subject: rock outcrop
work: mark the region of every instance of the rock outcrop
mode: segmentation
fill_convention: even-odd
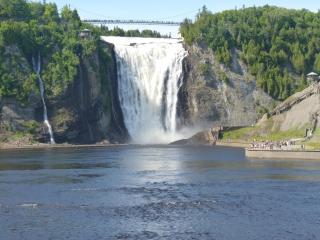
[[[97,49],[90,57],[80,57],[80,63],[77,69],[77,75],[72,83],[66,87],[65,91],[57,97],[46,99],[48,111],[48,116],[53,128],[54,135],[57,143],[95,143],[104,141],[116,143],[126,141],[128,134],[125,128],[123,121],[117,93],[117,74],[115,60],[111,46],[107,45],[101,45],[102,49],[106,55],[102,56],[101,49]],[[43,110],[41,100],[37,93],[30,93],[29,101],[25,105],[13,98],[8,98],[0,99],[0,136],[3,140],[17,134],[23,135],[28,134],[32,137],[33,141],[48,142],[48,135],[43,122]],[[24,68],[32,70],[23,56],[16,51],[11,54],[19,55],[17,58],[24,64]]]
[[[308,129],[313,131],[319,127],[320,113],[320,84],[317,83],[310,86],[302,91],[295,94],[291,96],[282,103],[280,104],[271,112],[269,117],[265,116],[257,123],[257,126],[262,128],[267,126],[270,131],[288,131],[293,129],[298,130],[304,130]]]
[[[264,111],[270,110],[274,100],[256,86],[256,82],[253,76],[249,74],[245,65],[239,59],[239,52],[233,51],[233,61],[232,66],[228,67],[218,63],[213,52],[205,46],[198,46],[194,45],[187,48],[189,55],[186,59],[184,68],[185,76],[185,81],[180,94],[180,108],[178,112],[180,118],[186,124],[202,126],[206,128],[213,124],[227,126],[246,126],[255,124]]]
[[[309,146],[309,149],[319,148],[320,134],[319,128],[320,126],[320,94],[319,90],[320,84],[318,83],[308,87],[302,91],[292,95],[283,102],[276,106],[274,110],[262,117],[255,126],[238,129],[227,129],[227,131],[222,133],[223,137],[226,139],[231,139],[235,141],[253,141],[257,140],[276,141],[285,141],[300,142]]]
[[[207,145],[212,146],[216,144],[216,142],[219,138],[220,131],[223,129],[220,127],[214,127],[216,128],[211,128],[207,130],[201,131],[195,134],[191,137],[187,139],[184,139],[180,140],[170,143],[170,145]]]
[[[105,49],[110,54],[107,63],[102,60],[97,52],[88,59],[82,59],[78,68],[78,74],[75,80],[67,90],[65,95],[58,99],[51,102],[53,124],[53,128],[56,136],[57,142],[82,143],[94,143],[106,140],[110,142],[126,142],[127,134],[123,121],[117,94],[117,77],[115,60],[112,49],[109,45],[103,45]]]

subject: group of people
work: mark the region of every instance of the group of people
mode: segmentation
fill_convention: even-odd
[[[295,142],[293,141],[287,140],[289,141],[280,141],[276,142],[272,141],[267,141],[269,140],[258,142],[254,140],[251,144],[251,148],[255,149],[268,150],[292,150],[292,149],[295,144]]]

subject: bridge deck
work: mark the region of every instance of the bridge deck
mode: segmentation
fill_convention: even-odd
[[[176,26],[180,26],[181,24],[181,22],[168,21],[160,21],[138,20],[120,20],[102,19],[86,19],[81,21],[95,24],[130,24],[149,25],[163,25]]]

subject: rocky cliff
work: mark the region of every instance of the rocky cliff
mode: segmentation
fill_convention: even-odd
[[[112,49],[107,45],[102,44],[94,53],[87,57],[80,57],[80,63],[77,68],[77,74],[73,82],[68,86],[66,86],[62,94],[53,98],[46,99],[48,110],[48,116],[53,128],[55,138],[57,143],[94,143],[103,141],[112,142],[124,142],[127,137],[116,92],[117,86],[117,80],[115,60]],[[19,138],[28,143],[33,141],[48,142],[48,135],[43,122],[43,108],[39,94],[35,91],[30,93],[29,99],[27,103],[22,103],[13,98],[4,98],[0,100],[0,135],[3,141],[13,141]],[[14,51],[10,51],[9,57],[18,59],[25,71],[30,72],[32,68],[18,48],[14,48]],[[44,58],[43,62],[47,62]]]
[[[263,113],[271,110],[274,101],[261,90],[257,88],[255,79],[247,71],[245,64],[239,61],[238,52],[234,51],[232,65],[228,67],[218,63],[213,52],[204,46],[186,47],[189,54],[184,63],[184,83],[179,93],[179,102],[178,117],[180,121],[180,126],[197,126],[201,128],[207,128],[213,125],[234,126],[246,126],[254,124]],[[85,57],[81,57],[74,80],[57,96],[46,98],[49,117],[57,143],[93,143],[105,141],[110,142],[125,142],[129,137],[123,122],[123,118],[117,94],[117,72],[114,53],[112,45],[101,42],[99,48],[90,55]],[[1,116],[0,121],[2,140],[10,139],[14,136],[27,136],[27,141],[33,141],[48,142],[48,135],[43,122],[43,108],[39,94],[35,91],[30,93],[28,104],[22,104],[15,99],[9,98],[2,99],[0,106]],[[26,72],[32,71],[30,65],[17,48],[10,51],[10,57],[19,59],[20,64]],[[46,58],[42,61],[46,64]]]
[[[226,129],[222,135],[224,140],[238,141],[243,142],[243,141],[250,142],[257,140],[277,141],[292,140],[293,142],[300,143],[311,149],[315,148],[319,149],[320,131],[319,132],[320,109],[320,87],[319,83],[314,83],[305,89],[294,94],[278,105],[269,114],[265,114],[258,122],[255,126],[238,129]]]
[[[124,142],[127,136],[126,130],[124,126],[120,107],[117,94],[117,79],[115,59],[112,48],[102,43],[102,52],[98,51],[88,58],[81,59],[77,76],[72,84],[67,90],[65,94],[60,98],[51,102],[52,112],[52,122],[56,137],[58,142],[81,143],[95,143],[100,141],[119,142]]]
[[[271,109],[274,100],[256,86],[256,82],[253,76],[249,74],[245,64],[239,60],[238,52],[234,50],[232,65],[228,67],[218,62],[213,51],[204,46],[194,45],[187,47],[189,54],[185,61],[184,69],[185,75],[184,84],[180,93],[180,104],[179,115],[185,124],[189,125],[199,125],[205,127],[214,125],[235,126],[246,126],[254,124],[263,113]]]

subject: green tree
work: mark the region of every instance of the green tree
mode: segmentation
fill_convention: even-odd
[[[247,65],[250,73],[256,77],[258,86],[275,98],[282,99],[305,85],[300,82],[302,82],[297,75],[305,73],[313,68],[319,70],[319,64],[318,55],[320,52],[320,47],[319,43],[320,39],[320,14],[302,10],[293,10],[269,6],[263,7],[256,7],[244,8],[240,10],[231,10],[213,14],[208,9],[204,8],[198,13],[194,22],[186,19],[180,26],[180,31],[187,45],[196,44],[203,46],[207,46],[214,51],[218,61],[228,64],[231,58],[231,53],[235,48],[241,52],[240,57]]]
[[[24,20],[28,20],[30,16],[30,11],[28,5],[25,0],[0,0],[0,20],[8,20],[6,19],[15,20],[20,20],[18,21]]]
[[[36,2],[30,2],[29,5],[30,12],[31,14],[31,18],[34,19],[39,19],[43,16],[45,9],[44,5],[40,3]]]
[[[79,29],[80,25],[81,25],[81,21],[79,16],[76,10],[71,10],[68,6],[64,6],[61,11],[61,19],[63,23],[65,26],[66,30],[71,30],[71,29],[75,30]]]
[[[303,73],[305,70],[305,59],[304,55],[300,52],[295,52],[297,53],[293,53],[293,55],[291,59],[291,61],[297,73]]]
[[[318,54],[317,54],[315,59],[314,66],[315,67],[313,67],[316,72],[320,73],[320,53]]]
[[[58,10],[56,4],[51,3],[49,4],[44,5],[45,7],[44,13],[43,15],[43,19],[47,22],[59,22],[59,15]]]

